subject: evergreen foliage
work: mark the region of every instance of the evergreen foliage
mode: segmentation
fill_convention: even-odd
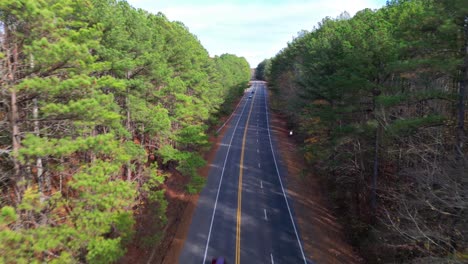
[[[404,262],[417,258],[427,263],[442,259],[453,261],[466,261],[467,235],[467,187],[465,115],[468,56],[468,22],[466,1],[458,0],[429,1],[417,0],[395,1],[378,10],[361,10],[353,18],[343,15],[336,19],[326,18],[310,32],[304,31],[273,58],[258,65],[257,73],[259,80],[264,75],[272,92],[272,106],[287,115],[291,126],[297,128],[306,160],[322,172],[344,221],[348,222],[351,238],[371,263]],[[371,252],[388,252],[385,254],[371,254]]]
[[[266,74],[269,70],[270,65],[270,61],[269,59],[265,59],[259,64],[255,70],[255,77],[257,80],[261,80],[265,81],[266,79]]]
[[[118,0],[6,0],[0,2],[0,73],[1,77],[0,124],[0,185],[2,193],[0,208],[0,253],[0,263],[108,263],[117,261],[125,252],[125,243],[131,240],[134,230],[135,217],[133,212],[147,202],[159,205],[156,218],[164,226],[167,203],[161,185],[169,175],[163,171],[175,167],[185,176],[192,179],[186,191],[194,192],[201,189],[204,180],[197,173],[197,169],[205,164],[200,152],[208,145],[206,130],[209,119],[218,114],[224,102],[243,89],[250,78],[248,64],[245,59],[229,54],[211,58],[195,36],[181,22],[171,22],[162,14],[153,14],[131,7],[127,2]]]

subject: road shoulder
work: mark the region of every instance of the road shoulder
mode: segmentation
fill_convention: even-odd
[[[173,226],[174,230],[173,237],[168,239],[169,245],[166,252],[161,252],[162,256],[158,257],[159,261],[156,257],[151,263],[158,263],[169,264],[178,263],[180,254],[181,254],[185,241],[188,235],[193,216],[201,193],[193,194],[188,194],[184,192],[185,199],[183,201],[185,208],[177,211],[178,217],[174,217],[178,220],[173,222]],[[229,125],[227,124],[216,133],[212,132],[209,139],[211,147],[204,155],[204,158],[207,162],[205,166],[198,170],[199,174],[205,178],[207,178],[210,169],[223,138],[228,129]],[[229,121],[230,116],[225,116],[220,119],[220,123]],[[241,98],[232,105],[238,105]],[[232,110],[236,111],[237,107]]]
[[[324,189],[321,184],[317,176],[305,166],[305,161],[299,150],[298,142],[296,143],[294,137],[289,137],[285,118],[276,113],[270,112],[270,128],[276,140],[276,144],[279,150],[283,166],[287,168],[287,191],[289,196],[292,200],[296,219],[307,258],[312,260],[316,263],[362,263],[361,259],[353,249],[346,241],[344,235],[343,228],[338,222],[331,209],[331,205],[327,202],[326,197],[322,191]]]

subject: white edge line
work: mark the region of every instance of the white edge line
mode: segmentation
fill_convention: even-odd
[[[274,261],[272,253],[270,254],[271,258],[271,263],[274,264]]]
[[[291,211],[286,194],[284,189],[279,171],[274,151],[273,149],[271,135],[269,127],[269,117],[267,104],[266,97],[267,99],[267,94],[265,91],[265,105],[266,115],[267,127],[270,144],[271,149],[276,170],[278,177],[282,190],[288,210],[290,217],[296,236],[302,256],[305,264],[307,264],[307,262],[302,246],[293,217]],[[264,89],[266,90],[266,84]]]
[[[264,214],[265,220],[268,220],[267,216],[266,209],[264,209]]]
[[[219,183],[216,197],[210,225],[209,231],[204,253],[203,264],[204,264],[206,260],[208,247],[209,245],[212,228],[216,211],[218,198],[219,197],[220,189],[222,182],[226,164],[228,159],[229,153],[235,133],[244,111],[248,103],[246,101],[237,121],[233,132],[231,138],[229,145],[224,162],[222,171]]]

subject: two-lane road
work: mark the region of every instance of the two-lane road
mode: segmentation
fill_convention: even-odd
[[[211,263],[212,258],[222,256],[226,259],[228,264],[251,263],[307,263],[302,247],[299,234],[294,221],[292,209],[284,189],[282,174],[283,170],[279,164],[274,142],[270,133],[266,89],[264,83],[256,81],[243,98],[227,125],[227,129],[210,170],[207,183],[200,196],[192,221],[189,233],[179,260],[180,264],[203,263]]]

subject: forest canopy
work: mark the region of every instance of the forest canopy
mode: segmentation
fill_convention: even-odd
[[[162,13],[154,14],[134,8],[124,1],[116,0],[1,0],[0,5],[0,185],[1,189],[0,212],[0,253],[0,263],[76,263],[80,262],[107,263],[118,260],[124,253],[124,247],[134,234],[135,212],[149,202],[157,203],[159,209],[158,224],[164,224],[166,202],[161,185],[170,174],[166,172],[172,167],[190,179],[187,192],[198,192],[205,181],[196,171],[205,164],[201,154],[208,144],[207,128],[217,120],[216,116],[230,106],[226,102],[241,94],[250,78],[249,65],[244,58],[228,54],[211,58],[198,39],[181,22],[171,22]]]
[[[329,194],[339,209],[338,214],[345,223],[351,239],[370,263],[448,263],[463,262],[468,259],[468,184],[466,121],[467,117],[466,107],[468,74],[468,6],[465,0],[392,0],[379,10],[364,9],[351,18],[347,13],[335,19],[326,17],[312,31],[303,31],[273,58],[264,61],[258,65],[256,78],[268,81],[272,96],[272,106],[287,116],[290,126],[298,132],[305,156],[310,168],[320,174],[329,188]]]

